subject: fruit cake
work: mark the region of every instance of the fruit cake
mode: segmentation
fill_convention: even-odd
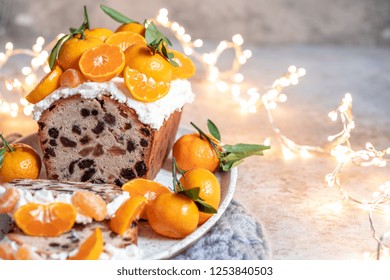
[[[55,101],[49,108],[42,113],[39,122],[39,139],[44,156],[43,160],[46,167],[47,177],[51,179],[101,183],[113,183],[119,186],[128,181],[137,177],[152,179],[160,169],[172,146],[178,128],[181,112],[177,110],[168,118],[158,130],[154,129],[140,121],[134,110],[106,96],[100,99],[81,99],[79,94]]]

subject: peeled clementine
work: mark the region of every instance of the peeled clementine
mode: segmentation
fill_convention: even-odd
[[[135,196],[130,198],[121,205],[118,209],[113,217],[109,222],[109,226],[112,231],[120,235],[121,235],[131,226],[132,222],[138,220],[147,202],[146,198],[142,196]]]
[[[68,87],[72,87],[73,88],[78,86],[86,81],[86,79],[79,70],[78,70],[71,68],[66,70],[61,74],[60,79],[60,86]]]
[[[102,221],[106,218],[107,214],[107,206],[105,201],[98,195],[94,193],[87,191],[76,191],[73,195],[71,200],[77,211],[81,214],[92,218],[97,221]]]
[[[172,66],[172,80],[175,79],[187,79],[191,77],[195,74],[196,70],[196,68],[194,64],[191,59],[182,53],[178,51],[174,50],[170,50],[168,51],[174,54],[174,58],[172,59],[179,65],[176,67]]]
[[[72,256],[67,259],[71,260],[95,260],[99,259],[100,256],[103,251],[104,242],[102,233],[99,227],[97,227],[93,233],[81,244],[79,250],[76,255]]]
[[[17,226],[27,235],[38,236],[55,237],[70,230],[74,225],[76,217],[76,209],[70,204],[59,202],[55,203],[47,204],[28,203],[19,208],[14,214],[14,219]]]
[[[117,46],[104,44],[91,48],[84,52],[80,58],[79,62],[79,66],[80,70],[84,76],[92,81],[97,82],[104,82],[110,80],[115,77],[121,73],[125,65],[125,57],[123,51]]]
[[[50,94],[60,86],[60,77],[63,72],[63,70],[57,65],[56,65],[51,72],[48,73],[31,92],[26,96],[26,100],[33,104],[36,104]]]
[[[9,213],[13,211],[19,199],[20,195],[16,188],[12,188],[2,187],[0,185],[0,214],[5,213]]]

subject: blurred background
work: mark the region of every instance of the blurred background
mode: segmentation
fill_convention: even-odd
[[[32,1],[22,0],[0,0],[0,34],[3,42],[10,37],[16,43],[26,43],[40,35],[48,39],[60,33],[66,32],[70,26],[80,26],[82,19],[83,5],[87,5],[93,27],[108,27],[114,29],[117,25],[114,21],[102,13],[98,4],[106,4],[139,21],[156,16],[160,8],[168,8],[170,19],[180,22],[193,37],[221,41],[239,33],[245,38],[245,42],[258,45],[283,44],[332,44],[373,46],[390,45],[390,0],[330,0],[326,1],[314,0],[216,0],[212,1],[198,0],[165,1],[161,0],[128,1],[120,0],[76,0],[58,1],[36,0]]]

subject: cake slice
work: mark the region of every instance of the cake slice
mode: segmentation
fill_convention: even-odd
[[[48,237],[30,236],[23,233],[11,220],[6,225],[4,215],[0,220],[5,224],[0,224],[0,230],[5,236],[0,235],[0,258],[7,256],[10,258],[15,257],[20,248],[28,251],[31,258],[44,259],[66,259],[77,251],[81,243],[89,237],[98,226],[101,230],[103,235],[104,244],[104,250],[100,257],[102,259],[123,259],[140,258],[140,252],[137,247],[138,233],[138,228],[137,221],[134,221],[128,229],[121,235],[119,235],[111,231],[108,224],[109,220],[115,213],[122,203],[129,198],[129,194],[123,191],[115,185],[109,184],[99,184],[72,182],[60,182],[49,180],[40,180],[20,179],[5,183],[0,183],[0,200],[5,194],[10,199],[0,204],[0,209],[5,209],[3,203],[8,207],[8,212],[3,211],[3,215],[7,214],[12,218],[16,210],[28,203],[32,203],[49,204],[55,202],[59,202],[72,203],[72,197],[78,192],[89,192],[100,196],[106,204],[107,208],[107,214],[104,220],[97,222],[81,213],[77,210],[76,224],[68,231],[56,237]],[[13,201],[10,208],[9,201]],[[14,195],[8,195],[11,191]]]

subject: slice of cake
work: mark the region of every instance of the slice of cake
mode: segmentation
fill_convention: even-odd
[[[36,204],[47,205],[58,202],[75,205],[77,213],[76,222],[71,229],[57,236],[36,236],[25,234],[11,219],[8,227],[0,223],[0,258],[13,259],[24,250],[30,259],[67,259],[76,253],[79,249],[81,244],[94,232],[97,227],[101,229],[104,244],[100,259],[139,259],[142,255],[137,246],[138,236],[138,224],[136,219],[122,234],[117,234],[110,229],[109,221],[124,202],[130,198],[128,192],[124,192],[117,186],[110,184],[98,184],[74,182],[60,182],[49,180],[38,180],[22,179],[0,184],[0,197],[5,194],[9,199],[0,204],[0,209],[8,209],[0,213],[1,221],[5,221],[3,214],[13,218],[18,209],[27,204]],[[74,199],[80,192],[87,192],[100,197],[103,201],[106,215],[101,220],[97,221],[88,216],[79,209]],[[42,219],[50,218],[43,215]],[[95,208],[96,213],[100,210]]]
[[[154,102],[148,103],[135,100],[124,93],[126,89],[123,85],[123,78],[116,78],[106,83],[86,82],[74,88],[61,87],[35,105],[34,118],[39,122],[39,139],[43,153],[43,159],[48,179],[103,183],[113,183],[120,186],[126,182],[137,177],[152,179],[156,176],[172,147],[178,127],[183,106],[194,98],[189,81],[183,80],[176,80],[172,82],[170,92],[164,97]]]

